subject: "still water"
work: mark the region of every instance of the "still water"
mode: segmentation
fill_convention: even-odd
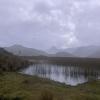
[[[30,66],[27,68],[22,70],[21,73],[31,75],[33,75],[44,78],[48,78],[48,79],[63,83],[65,83],[65,84],[74,86],[80,84],[93,80],[100,79],[100,68],[93,67],[73,66],[69,66],[65,65],[67,66],[60,65],[44,64],[35,64],[31,66]]]

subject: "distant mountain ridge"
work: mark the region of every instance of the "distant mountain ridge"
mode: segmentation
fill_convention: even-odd
[[[12,45],[14,46],[6,47],[5,46],[5,50],[7,50],[9,52],[13,53],[14,55],[23,56],[42,56],[55,57],[75,57],[70,53],[65,52],[61,52],[53,53],[52,51],[52,54],[47,53],[41,50],[33,49],[34,48],[29,48],[19,45]],[[56,49],[55,47],[54,49]],[[58,50],[58,49],[57,48],[57,50]],[[59,51],[60,51],[60,50],[59,49]]]
[[[14,55],[23,56],[38,56],[45,55],[46,57],[47,53],[41,50],[33,49],[34,48],[29,48],[19,45],[12,45],[14,46],[6,47],[5,46],[5,50],[7,50],[9,52],[13,53]]]
[[[90,56],[94,54],[95,56],[96,58],[96,53],[97,51],[99,55],[100,53],[99,54],[100,48],[100,46],[93,46],[89,45],[91,46],[86,46],[80,47],[70,48],[64,49],[60,51],[58,51],[58,53],[61,52],[63,52],[71,54],[75,56],[76,57],[92,57],[90,58],[94,57],[94,56]]]
[[[19,45],[12,45],[14,46],[6,47],[4,49],[9,52],[15,54],[13,55],[24,56],[41,56],[56,57],[81,57],[96,58],[100,58],[99,54],[100,56],[100,46],[86,46],[73,48],[61,49],[55,48],[57,47],[52,47],[48,53],[44,51],[35,49],[33,48],[29,48]]]
[[[99,54],[100,56],[100,46],[90,45],[88,46],[84,46],[71,48],[61,49],[55,49],[59,51],[56,51],[56,53],[65,52],[63,53],[68,53],[75,56],[76,57],[86,57],[95,58],[93,57],[98,58],[100,58]],[[62,53],[62,55],[63,55],[63,54]]]
[[[100,58],[100,50],[97,51],[92,54],[88,56],[91,58]]]
[[[0,48],[0,55],[13,55],[11,53],[7,52],[4,48]]]
[[[57,47],[53,46],[51,48],[46,51],[50,54],[54,54],[58,52],[62,51],[62,49],[58,49]]]
[[[77,47],[77,48],[73,48],[69,52],[79,57],[88,57],[89,55],[91,55],[97,51],[100,50],[100,46],[84,46],[84,47]],[[68,50],[66,50],[68,52]],[[73,51],[72,50],[73,50]],[[72,52],[71,51],[72,51]]]

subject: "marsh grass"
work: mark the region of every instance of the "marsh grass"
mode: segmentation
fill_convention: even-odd
[[[3,75],[0,75],[0,100],[100,100],[100,81],[95,81],[88,83],[87,83],[73,87],[65,85],[66,84],[61,84],[57,82],[51,81],[46,79],[40,78],[33,76],[24,75],[16,73],[14,73],[8,72],[10,73],[3,73]]]
[[[43,91],[42,92],[40,96],[40,100],[53,100],[54,98],[53,93],[50,91],[45,90]]]
[[[15,97],[9,97],[1,95],[0,96],[0,100],[24,100],[22,98],[17,96]]]

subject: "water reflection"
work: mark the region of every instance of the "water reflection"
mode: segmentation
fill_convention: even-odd
[[[95,67],[96,68],[90,67],[70,66],[53,65],[49,64],[34,64],[34,65],[27,68],[22,71],[22,73],[30,75],[35,75],[41,77],[46,78],[57,81],[63,83],[71,85],[75,85],[87,82],[91,80],[99,79],[100,75],[100,69]]]

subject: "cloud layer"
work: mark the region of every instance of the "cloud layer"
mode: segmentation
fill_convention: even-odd
[[[46,49],[52,46],[55,46],[61,48],[73,47],[81,45],[99,45],[100,43],[99,36],[100,38],[100,28],[99,30],[100,22],[100,1],[98,0],[28,0],[0,0],[0,44],[1,46],[5,46],[15,44],[20,44],[31,47],[42,49]]]

